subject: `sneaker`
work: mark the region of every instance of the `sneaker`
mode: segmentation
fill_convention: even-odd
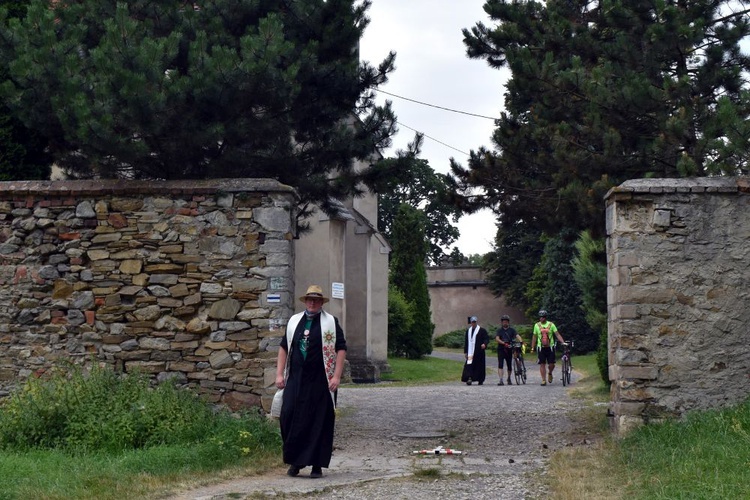
[[[503,386],[504,384],[502,380],[500,380],[497,385],[499,386]]]
[[[548,373],[548,379],[549,383],[552,383],[553,379],[553,377],[552,373]]]
[[[542,380],[541,384],[542,386],[546,386],[547,384],[546,380]]]
[[[310,474],[310,478],[320,478],[323,476],[322,472],[322,468],[320,467],[313,466]]]
[[[291,477],[295,477],[298,475],[301,468],[297,466],[293,465],[291,465],[287,471],[287,475]]]
[[[469,381],[465,383],[467,384],[466,385],[470,386],[473,384],[471,383],[473,382]]]
[[[508,385],[512,385],[511,379],[509,379],[511,378],[507,379],[507,383]]]

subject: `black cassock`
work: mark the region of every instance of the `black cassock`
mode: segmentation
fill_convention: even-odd
[[[480,348],[483,343],[487,348],[489,341],[489,336],[487,330],[478,326],[479,330],[476,334],[474,348],[473,359],[471,364],[465,363],[462,378],[462,382],[467,382],[469,378],[473,382],[483,383],[486,376],[486,350]],[[467,328],[465,335],[465,340],[464,353],[468,354],[469,338],[469,332]]]
[[[299,342],[303,335],[306,319],[304,315],[296,328],[293,339],[293,347],[289,361],[289,371],[283,396],[283,404],[280,416],[280,426],[283,443],[283,459],[285,463],[302,467],[310,465],[324,467],[328,467],[332,454],[335,417],[334,407],[329,390],[323,362],[320,316],[318,313],[313,320],[310,331],[306,358],[304,360],[299,348]],[[347,349],[343,332],[336,319],[336,351]],[[280,344],[281,348],[289,352],[285,335]]]

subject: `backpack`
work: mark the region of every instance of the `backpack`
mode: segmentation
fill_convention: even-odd
[[[541,323],[539,323],[540,335],[541,343],[542,347],[550,347],[550,332],[549,323],[547,323],[548,327],[542,327]]]

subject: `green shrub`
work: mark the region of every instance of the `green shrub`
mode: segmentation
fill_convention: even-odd
[[[107,368],[94,368],[87,374],[76,368],[68,374],[60,373],[46,379],[32,378],[0,407],[0,449],[23,450],[38,448],[54,448],[66,450],[119,452],[164,445],[189,444],[203,441],[234,444],[234,449],[229,451],[241,456],[250,445],[246,438],[251,435],[258,443],[278,445],[278,433],[274,427],[264,422],[259,426],[257,421],[263,421],[260,415],[246,415],[238,419],[226,411],[217,411],[191,391],[177,388],[172,383],[163,383],[153,389],[147,376],[135,374],[120,375]]]

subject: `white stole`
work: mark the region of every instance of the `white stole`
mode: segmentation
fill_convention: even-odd
[[[321,335],[322,343],[324,368],[328,382],[332,379],[335,371],[336,354],[335,347],[336,336],[335,317],[321,309],[320,316]],[[294,334],[299,323],[305,315],[305,311],[292,316],[287,324],[286,331],[286,335],[288,351],[287,361],[291,355]],[[334,405],[335,408],[334,392],[329,391]],[[285,369],[284,376],[286,380],[287,374]]]
[[[477,324],[474,328],[473,334],[472,331],[472,327],[469,327],[467,331],[468,340],[467,357],[467,364],[472,364],[475,347],[476,336],[480,327]]]

